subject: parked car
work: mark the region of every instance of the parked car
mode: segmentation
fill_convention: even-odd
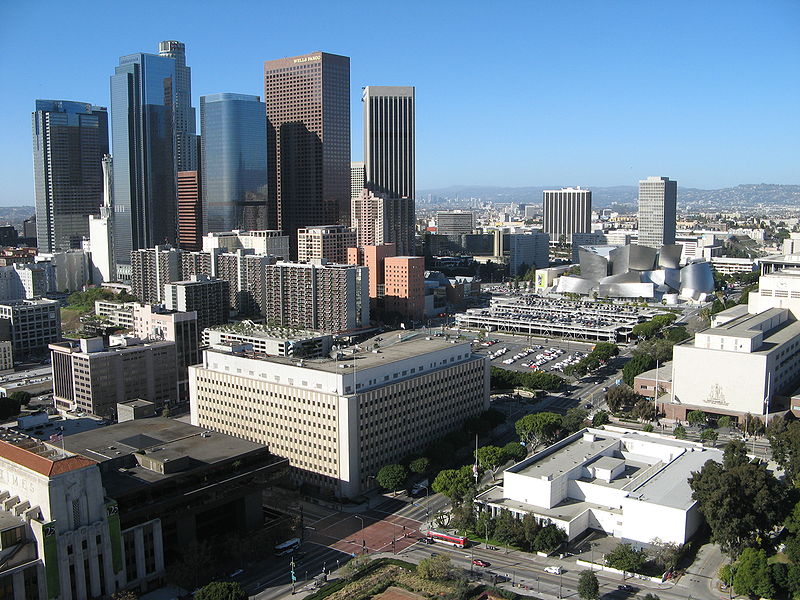
[[[544,572],[552,574],[560,575],[563,571],[561,567],[559,566],[547,566],[549,567],[545,567]]]
[[[480,559],[473,559],[471,564],[481,567],[487,567],[491,566],[491,563],[484,561]]]

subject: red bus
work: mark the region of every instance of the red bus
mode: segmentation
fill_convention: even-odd
[[[436,542],[452,545],[456,547],[463,548],[467,547],[469,540],[465,537],[454,534],[451,534],[436,530],[429,530],[427,533],[427,538]]]

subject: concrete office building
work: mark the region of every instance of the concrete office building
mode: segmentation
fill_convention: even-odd
[[[592,192],[579,186],[575,188],[570,187],[557,190],[543,190],[543,232],[550,234],[550,239],[554,244],[563,242],[571,245],[573,233],[591,233]]]
[[[316,259],[324,259],[330,263],[346,264],[348,248],[356,246],[356,229],[341,225],[324,225],[299,229],[297,233],[298,262],[306,262]]]
[[[191,68],[186,65],[185,44],[176,40],[159,41],[159,56],[173,59],[175,63],[175,78],[173,82],[175,98],[175,103],[173,110],[175,137],[175,163],[177,171],[197,171],[198,167],[196,124],[196,114],[195,109],[191,104],[192,97],[191,88]]]
[[[184,312],[197,312],[197,326],[199,331],[211,326],[227,323],[229,319],[230,308],[229,303],[229,282],[201,275],[196,275],[187,280],[166,284],[164,290],[164,304],[167,309]]]
[[[269,445],[271,452],[289,459],[295,480],[313,491],[340,497],[354,497],[375,486],[374,475],[381,467],[418,452],[488,407],[489,369],[488,359],[473,354],[469,342],[453,343],[438,339],[425,339],[409,333],[400,341],[393,333],[391,342],[369,341],[369,350],[344,352],[344,357],[305,360],[300,365],[295,358],[258,358],[250,354],[205,350],[202,364],[190,367],[191,424]]]
[[[362,161],[353,161],[351,164],[351,199],[358,197],[365,188],[366,186],[366,182],[365,163]]]
[[[357,234],[356,246],[360,248],[368,246],[378,246],[389,243],[390,234],[388,230],[388,223],[386,219],[387,206],[391,201],[366,189],[362,189],[351,201],[351,222]]]
[[[437,211],[436,218],[437,233],[440,235],[455,236],[472,233],[474,226],[474,212],[457,210],[455,211]]]
[[[132,302],[124,303],[102,300],[104,301],[95,301],[95,315],[106,318],[113,325],[127,329],[133,329],[133,307],[138,303]]]
[[[98,284],[117,280],[113,243],[113,161],[110,155],[105,155],[102,160],[103,184],[103,201],[99,211],[99,215],[89,215],[89,245],[91,269],[90,278],[93,284]]]
[[[32,114],[35,200],[36,204],[37,245],[42,253],[81,248],[82,239],[89,234],[88,219],[90,215],[98,215],[103,196],[103,180],[101,162],[109,147],[107,109],[86,103],[56,100],[37,100]]]
[[[638,244],[659,250],[661,246],[675,243],[677,197],[677,182],[666,177],[649,177],[639,182]]]
[[[207,328],[203,332],[203,346],[250,346],[253,352],[274,356],[289,356],[311,358],[327,356],[331,350],[333,343],[333,339],[331,335],[318,332],[285,328],[277,328],[254,323],[250,321],[238,322]]]
[[[29,263],[16,263],[10,266],[0,267],[0,301],[28,299],[44,296],[48,293],[57,291],[55,284],[55,275],[53,266],[48,263],[33,264]]]
[[[361,96],[364,107],[364,148],[366,187],[375,194],[391,200],[384,205],[384,219],[388,237],[381,242],[396,243],[398,254],[407,256],[414,254],[415,213],[415,88],[411,86],[366,86]]]
[[[9,372],[13,371],[14,364],[13,357],[13,345],[11,341],[0,341],[0,373]]]
[[[111,122],[114,163],[113,177],[114,205],[113,221],[115,258],[119,278],[126,282],[130,276],[131,252],[143,248],[151,248],[159,244],[175,244],[177,228],[176,165],[176,112],[178,104],[176,73],[176,59],[144,52],[121,57],[111,80]],[[180,170],[197,170],[195,166]]]
[[[130,278],[132,289],[132,294],[141,301],[148,304],[155,303],[162,303],[164,299],[164,285],[180,279],[182,275],[181,270],[181,251],[169,246],[156,246],[152,248],[142,249],[132,251],[129,261],[130,267]]]
[[[268,227],[281,230],[290,237],[293,259],[296,255],[297,233],[299,228],[325,223],[349,224],[350,180],[350,61],[348,57],[319,52],[264,62],[264,101],[266,105],[269,202]]]
[[[397,256],[399,257],[387,257],[384,262],[384,282],[383,307],[386,312],[394,312],[413,320],[420,320],[424,318],[425,308],[425,270],[424,257]]]
[[[711,413],[741,417],[747,413],[758,416],[788,408],[786,400],[800,383],[800,308],[800,270],[787,270],[760,277],[758,293],[752,291],[747,313],[741,314],[739,306],[715,315],[714,326],[696,333],[694,338],[676,345],[673,354],[673,397],[662,406],[667,417],[685,419],[688,412],[696,409]]]
[[[386,258],[396,256],[396,248],[394,244],[381,244],[379,245],[368,245],[361,247],[348,249],[347,264],[364,266],[368,268],[369,290],[369,295],[370,299],[382,298],[385,291],[385,262]]]
[[[16,300],[0,303],[0,340],[11,341],[13,345],[13,353],[20,358],[29,354],[46,352],[48,345],[61,339],[60,305],[57,300],[33,299],[31,300]]]
[[[132,310],[133,328],[134,336],[146,340],[174,342],[176,351],[178,396],[180,400],[188,400],[188,366],[200,362],[200,348],[201,333],[198,327],[198,321],[196,311],[184,312],[168,310],[159,305],[146,305],[135,302]]]
[[[177,400],[177,377],[176,346],[174,342],[160,341],[143,341],[137,338],[124,336],[111,336],[107,346],[101,338],[80,339],[79,344],[70,341],[50,344],[53,373],[53,395],[56,408],[61,411],[79,410],[106,418],[115,418],[116,404],[138,398],[152,402],[158,407],[169,405]]]
[[[202,192],[200,171],[178,171],[177,176],[177,190],[178,213],[177,220],[178,224],[177,243],[179,248],[189,251],[198,251],[202,249],[201,237],[203,224],[202,215]]]
[[[116,503],[105,496],[100,470],[94,460],[12,432],[0,433],[0,470],[5,498],[0,516],[2,520],[4,561],[0,569],[4,597],[17,600],[77,600],[106,597],[123,588],[151,589],[164,578],[164,568],[159,519],[145,520],[130,528],[121,528]]]
[[[267,225],[267,192],[266,107],[259,97],[243,94],[221,93],[201,96],[200,103],[202,136],[201,145],[203,216],[203,233],[241,229],[263,230]]]
[[[228,252],[232,252],[241,249],[251,249],[257,254],[273,255],[288,260],[289,252],[289,236],[283,235],[281,231],[273,230],[262,230],[254,231],[235,230],[222,232],[212,232],[203,236],[202,243],[202,250],[207,253],[215,249],[221,249]]]
[[[702,444],[612,427],[603,430],[588,428],[574,434],[503,471],[503,483],[478,495],[474,501],[479,508],[495,516],[502,510],[508,510],[519,519],[530,513],[539,520],[548,520],[565,531],[571,541],[590,529],[599,530],[638,547],[652,543],[657,538],[663,542],[682,544],[687,543],[703,522],[698,506],[688,482],[693,472],[699,471],[708,460],[722,463],[722,451],[704,448]]]
[[[353,265],[329,264],[323,260],[315,260],[309,263],[296,263],[280,262],[266,267],[264,313],[271,322],[282,327],[291,327],[316,330],[328,333],[338,333],[357,330],[368,326],[370,312],[368,276],[367,268]]]
[[[550,235],[545,233],[530,233],[526,234],[509,234],[508,238],[509,246],[509,271],[511,276],[524,276],[524,267],[540,269],[549,267],[549,249]]]

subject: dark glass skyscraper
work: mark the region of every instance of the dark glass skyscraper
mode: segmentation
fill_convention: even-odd
[[[146,53],[138,53],[120,57],[120,63],[111,79],[111,104],[112,144],[114,160],[113,180],[114,196],[114,246],[119,278],[124,279],[129,276],[130,252],[140,248],[146,248],[165,243],[175,243],[177,202],[175,185],[176,179],[174,108],[176,104],[176,65],[174,59]]]
[[[191,104],[191,68],[186,65],[185,45],[181,42],[173,40],[159,42],[159,55],[174,59],[176,67],[174,120],[176,136],[176,165],[177,171],[195,171],[198,167],[196,125],[196,114],[195,109]]]
[[[108,151],[108,120],[106,108],[94,106],[88,103],[56,100],[37,100],[32,115],[36,216],[38,247],[42,253],[81,247],[81,240],[89,234],[88,215],[98,215],[103,197],[103,177],[101,160]]]
[[[201,147],[203,215],[203,233],[227,231],[234,229],[258,230],[267,228],[267,161],[266,138],[266,107],[258,96],[228,93],[221,93],[200,97],[201,123]]]
[[[309,226],[338,223],[349,224],[350,198],[350,108],[349,104],[350,62],[348,57],[319,52],[264,62],[264,98],[267,114],[267,142],[269,199],[270,209],[268,227],[282,230],[290,239],[292,256],[297,254],[297,229]]]

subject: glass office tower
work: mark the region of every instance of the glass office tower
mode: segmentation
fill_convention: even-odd
[[[108,120],[106,108],[94,106],[88,103],[57,100],[37,100],[32,117],[37,240],[39,251],[47,253],[81,247],[82,239],[89,234],[88,215],[98,215],[103,198],[103,177],[101,161],[108,152]]]
[[[191,103],[191,68],[186,65],[185,45],[181,42],[173,40],[159,42],[159,55],[174,59],[176,67],[175,92],[176,101],[174,115],[174,120],[176,136],[176,167],[178,172],[185,171],[195,171],[198,167],[197,149],[196,118],[195,110]]]
[[[126,279],[129,275],[130,251],[165,243],[175,244],[177,203],[175,184],[176,180],[175,137],[173,108],[176,104],[175,81],[176,68],[174,59],[146,53],[138,53],[120,57],[120,63],[111,79],[111,102],[112,144],[114,160],[113,180],[114,196],[114,245],[119,278]]]
[[[267,228],[266,106],[258,96],[229,93],[221,93],[200,97],[201,127],[201,162],[203,233],[229,231],[233,229],[258,230]]]

